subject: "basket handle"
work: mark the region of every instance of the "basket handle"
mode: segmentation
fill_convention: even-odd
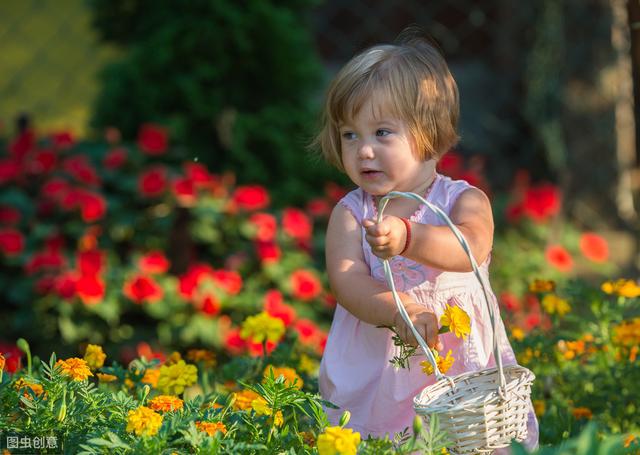
[[[500,387],[504,390],[506,384],[496,331],[496,315],[490,302],[485,284],[479,271],[477,263],[465,238],[458,228],[456,227],[444,211],[417,194],[409,192],[401,192],[393,191],[384,196],[379,203],[377,223],[381,222],[383,218],[383,212],[390,200],[395,198],[402,197],[414,199],[424,204],[441,218],[452,231],[460,243],[464,251],[470,260],[473,271],[481,286],[486,304],[491,318],[492,335],[494,356],[498,367],[500,382]],[[394,301],[404,321],[408,325],[422,350],[423,350],[433,367],[436,380],[445,379],[450,379],[439,371],[435,357],[424,340],[417,331],[396,291],[389,262],[386,258],[383,262],[383,266],[387,282],[392,292]]]

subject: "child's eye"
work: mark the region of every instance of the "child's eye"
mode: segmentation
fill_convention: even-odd
[[[355,139],[356,136],[355,133],[348,131],[346,131],[342,133],[342,137],[347,140],[350,140]]]
[[[391,131],[384,129],[378,129],[376,132],[376,136],[387,136],[387,135],[391,134]]]

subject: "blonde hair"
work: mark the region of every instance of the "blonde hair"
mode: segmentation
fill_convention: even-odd
[[[375,96],[379,101],[378,106],[390,109],[390,113],[406,123],[415,142],[418,158],[423,160],[438,159],[458,142],[459,137],[456,130],[459,114],[459,99],[457,86],[442,55],[432,44],[421,38],[412,38],[405,42],[393,45],[380,45],[372,47],[355,56],[341,69],[328,88],[321,119],[321,130],[313,142],[327,161],[343,171],[339,125],[343,122],[353,119],[368,98]]]

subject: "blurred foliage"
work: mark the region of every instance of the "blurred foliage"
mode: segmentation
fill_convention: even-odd
[[[91,2],[94,13],[94,24],[104,41],[118,45],[123,51],[122,58],[107,66],[102,75],[103,87],[95,106],[94,125],[101,128],[112,126],[119,128],[125,138],[133,138],[140,124],[147,121],[159,122],[169,127],[176,142],[184,146],[180,152],[183,159],[197,158],[216,171],[234,170],[243,182],[268,183],[277,200],[301,203],[304,193],[317,192],[331,172],[328,166],[311,157],[304,149],[313,135],[314,112],[311,100],[320,88],[322,70],[312,44],[311,33],[305,23],[305,13],[315,1],[303,0],[283,2],[261,1],[242,2],[203,0],[184,2],[136,0],[95,0]]]

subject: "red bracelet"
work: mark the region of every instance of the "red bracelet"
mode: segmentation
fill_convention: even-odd
[[[406,252],[410,244],[411,240],[411,226],[409,220],[405,218],[400,218],[403,222],[406,228],[406,236],[404,248],[402,250],[399,254],[402,255]]]

